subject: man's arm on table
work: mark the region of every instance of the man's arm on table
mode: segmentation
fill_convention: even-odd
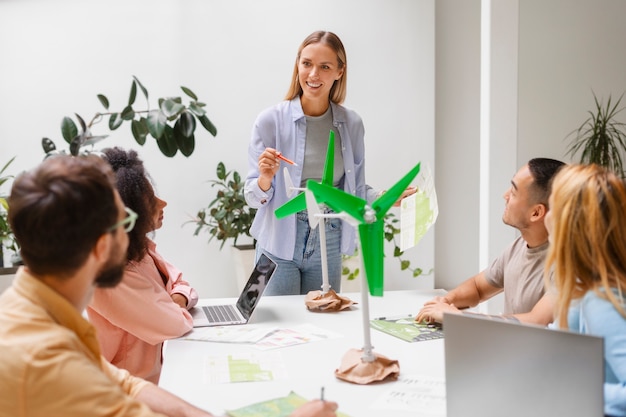
[[[517,321],[526,324],[532,324],[546,326],[552,322],[554,318],[554,295],[550,293],[546,293],[535,305],[530,312],[511,315],[487,315],[475,313],[464,312],[453,305],[442,302],[442,301],[425,305],[421,312],[416,318],[418,321],[430,319],[442,323],[444,313],[463,314],[474,314],[498,320],[511,321]]]
[[[554,309],[555,301],[553,293],[546,292],[542,297],[535,305],[531,311],[527,313],[515,314],[512,317],[525,324],[533,324],[546,326],[552,322],[554,318]]]
[[[473,307],[501,292],[502,289],[493,286],[487,282],[484,271],[468,279],[442,297],[436,297],[431,300],[426,302],[416,318],[417,321],[437,322],[442,323],[444,313],[453,313],[460,314],[462,309]]]

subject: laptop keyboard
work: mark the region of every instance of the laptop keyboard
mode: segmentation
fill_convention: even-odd
[[[235,309],[232,305],[219,305],[217,306],[204,306],[202,307],[210,323],[228,322],[239,321],[240,318]]]

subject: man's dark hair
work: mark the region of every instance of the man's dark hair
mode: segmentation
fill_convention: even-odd
[[[154,218],[157,202],[153,187],[148,174],[136,151],[116,147],[104,149],[102,152],[112,168],[116,176],[116,187],[125,205],[137,213],[138,217],[134,227],[129,234],[129,243],[127,254],[127,261],[139,261],[146,255],[148,248],[148,239],[147,234],[155,230]]]
[[[35,274],[41,275],[48,274],[67,276],[74,272],[84,263],[97,241],[118,220],[119,212],[115,199],[115,179],[111,168],[102,158],[95,156],[55,156],[45,160],[35,168],[20,175],[14,181],[8,201],[8,219],[12,230],[21,249],[21,255],[26,266]]]
[[[533,178],[533,182],[530,187],[530,196],[533,202],[542,204],[547,208],[549,208],[548,202],[551,190],[551,186],[552,180],[561,167],[565,165],[562,161],[548,158],[533,158],[528,163],[529,170]]]

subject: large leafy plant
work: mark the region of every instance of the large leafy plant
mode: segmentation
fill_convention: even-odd
[[[579,163],[593,163],[601,165],[624,177],[623,158],[626,148],[626,124],[617,120],[616,117],[625,107],[619,107],[623,95],[613,104],[610,95],[605,105],[600,102],[594,92],[595,109],[589,112],[589,117],[576,129],[567,136],[572,137],[572,141],[566,153],[572,156],[580,154]]]
[[[63,139],[69,144],[69,153],[73,155],[86,152],[83,147],[93,145],[109,135],[93,135],[91,129],[93,125],[106,119],[109,130],[114,131],[126,122],[130,123],[131,132],[136,142],[143,147],[149,135],[155,140],[162,154],[168,157],[174,157],[179,150],[184,156],[190,156],[195,148],[195,132],[198,121],[213,137],[217,134],[217,129],[207,116],[205,109],[206,104],[200,101],[195,93],[191,89],[181,86],[182,90],[189,102],[184,102],[181,97],[172,97],[158,98],[158,107],[151,110],[148,91],[134,75],[127,104],[120,111],[111,111],[108,97],[102,94],[96,96],[106,111],[96,113],[90,121],[86,122],[79,114],[74,114],[80,126],[80,130],[72,118],[64,117],[61,124],[61,131]],[[65,152],[58,151],[53,141],[47,138],[42,138],[42,146],[47,155]],[[146,100],[146,109],[138,110],[135,103],[139,91]]]
[[[221,241],[220,250],[228,240],[232,239],[232,244],[237,245],[238,238],[245,236],[251,238],[250,231],[257,209],[251,208],[246,202],[244,196],[244,181],[237,171],[227,171],[223,162],[219,162],[216,170],[217,180],[210,180],[211,187],[217,187],[216,197],[206,207],[199,210],[196,217],[192,222],[196,224],[194,235],[198,235],[204,229],[210,234],[209,242],[214,239]]]

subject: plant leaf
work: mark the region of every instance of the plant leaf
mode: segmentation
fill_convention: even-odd
[[[62,120],[61,125],[61,129],[62,135],[64,139],[69,145],[72,141],[78,134],[78,130],[76,125],[72,119],[66,116]]]
[[[122,120],[133,120],[135,116],[135,113],[131,105],[129,105],[123,109],[120,115]]]
[[[135,102],[137,90],[137,86],[136,81],[133,80],[131,87],[129,97],[128,104],[129,108]]]
[[[195,93],[188,88],[183,86],[181,86],[181,88],[185,94],[192,98],[193,100],[197,101],[198,99],[198,98]]]
[[[185,111],[185,106],[181,104],[174,99],[169,98],[162,101],[160,105],[161,110],[168,120],[172,120],[178,116],[184,109]]]
[[[174,157],[178,150],[175,140],[173,136],[173,130],[170,125],[166,125],[160,138],[157,138],[157,144],[163,155],[170,157]]]
[[[138,79],[136,76],[133,76],[133,78],[137,83],[137,84],[141,90],[145,98],[147,102],[149,98],[147,89],[146,89]]]
[[[197,102],[191,102],[189,105],[189,111],[193,113],[196,116],[202,116],[206,114],[206,111],[200,106],[199,106]]]
[[[106,96],[102,95],[103,94],[98,94],[97,97],[98,99],[105,109],[109,110],[109,102]]]
[[[167,120],[164,114],[159,110],[153,110],[149,112],[147,119],[147,126],[150,134],[156,139],[160,139],[164,132],[166,126]]]
[[[211,135],[215,137],[217,134],[217,130],[215,126],[209,119],[206,115],[198,116],[196,114],[196,116],[202,125]]]
[[[218,179],[223,180],[225,179],[227,175],[225,166],[223,162],[219,162],[217,166],[216,172],[217,176]]]
[[[135,139],[138,144],[143,146],[145,144],[146,138],[149,133],[146,119],[142,117],[138,120],[131,120],[131,131]]]
[[[123,122],[123,118],[119,117],[119,113],[114,113],[110,116],[108,125],[110,130],[115,130],[120,127]]]
[[[196,126],[196,122],[194,117],[191,113],[187,111],[183,111],[180,115],[174,127],[175,132],[184,137],[188,138],[193,136]]]
[[[173,133],[176,143],[177,147],[185,157],[189,157],[193,152],[195,148],[195,139],[192,133],[191,137],[180,135],[175,126]]]

